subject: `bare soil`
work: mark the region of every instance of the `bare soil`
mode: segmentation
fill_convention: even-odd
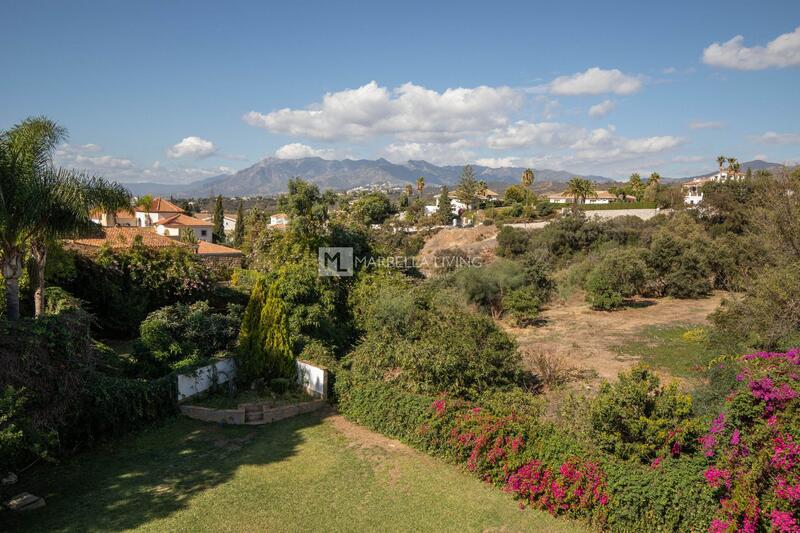
[[[583,300],[581,294],[576,295],[564,304],[547,308],[542,312],[540,324],[522,328],[515,327],[509,322],[504,322],[503,327],[516,338],[529,369],[533,370],[530,359],[524,355],[539,352],[557,355],[576,367],[596,371],[598,377],[611,380],[621,371],[627,370],[636,364],[639,358],[622,356],[612,348],[634,339],[645,327],[685,324],[706,324],[708,315],[718,307],[723,296],[721,291],[706,299],[682,300],[669,298],[653,299],[638,298],[627,308],[613,312],[595,311]]]
[[[478,226],[469,228],[446,228],[439,231],[428,240],[418,255],[418,260],[422,270],[425,274],[429,274],[434,264],[434,259],[436,252],[457,248],[466,253],[469,258],[480,258],[485,262],[489,262],[494,259],[494,251],[497,245],[496,237],[498,229],[494,226]]]

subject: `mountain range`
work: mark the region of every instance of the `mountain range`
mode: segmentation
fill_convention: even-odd
[[[424,176],[427,186],[456,185],[462,170],[463,166],[438,166],[423,160],[411,160],[401,164],[393,163],[385,159],[369,160],[328,160],[317,157],[286,159],[268,157],[251,166],[231,174],[224,174],[207,178],[186,184],[136,183],[124,184],[136,195],[146,194],[200,197],[219,194],[229,196],[272,195],[286,191],[288,179],[298,177],[314,182],[322,189],[344,190],[377,184],[401,186],[410,183],[414,183],[419,176]],[[473,164],[476,177],[492,186],[505,184],[518,183],[524,168],[518,167],[493,168]],[[555,186],[566,182],[577,174],[567,171],[544,169],[534,169],[537,183]],[[742,168],[768,168],[777,164],[758,160],[742,163]],[[612,178],[596,175],[584,175],[584,177],[599,183],[615,182]]]

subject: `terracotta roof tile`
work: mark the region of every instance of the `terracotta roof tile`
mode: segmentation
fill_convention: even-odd
[[[71,240],[66,243],[85,248],[99,248],[107,244],[113,249],[127,248],[131,246],[137,236],[141,236],[142,242],[145,246],[157,248],[163,248],[173,246],[188,246],[187,244],[156,233],[153,227],[109,227],[101,228],[99,236]]]
[[[197,252],[200,255],[234,256],[238,257],[244,255],[241,251],[236,249],[204,241],[199,241]]]
[[[152,204],[149,212],[154,213],[164,212],[179,213],[184,213],[184,210],[179,207],[171,202],[160,197],[157,197],[152,200]],[[140,206],[138,206],[134,209],[139,212],[147,212]]]
[[[214,224],[209,223],[211,222],[201,220],[184,214],[178,214],[159,220],[154,224],[158,225],[173,226],[197,226],[210,227]]]

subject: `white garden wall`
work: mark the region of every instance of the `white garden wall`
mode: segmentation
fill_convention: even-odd
[[[178,401],[182,401],[208,390],[215,384],[222,384],[236,376],[236,367],[234,359],[228,358],[207,366],[201,367],[190,373],[178,375]],[[303,361],[297,360],[297,382],[302,385],[308,394],[317,398],[326,399],[328,395],[327,391],[328,383],[328,371],[322,368]]]
[[[214,383],[221,384],[226,382],[236,376],[236,368],[234,360],[229,358],[218,361],[211,365],[199,368],[191,373],[178,375],[178,402],[193,396],[210,389]]]
[[[325,399],[327,398],[328,372],[324,369],[303,361],[296,360],[297,370],[297,382],[304,386],[307,393],[315,397]]]

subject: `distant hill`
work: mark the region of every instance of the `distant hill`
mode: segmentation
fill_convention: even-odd
[[[773,163],[761,160],[754,160],[742,163],[741,164],[741,171],[745,172],[749,169],[753,171],[764,169],[769,169],[781,166],[779,163]],[[687,177],[686,180],[711,176],[717,173],[718,169],[700,175]]]
[[[379,184],[402,185],[415,182],[418,176],[424,176],[427,186],[453,185],[457,182],[463,166],[438,166],[422,160],[412,160],[402,164],[392,163],[385,159],[369,160],[328,160],[317,157],[293,159],[282,159],[270,157],[230,175],[221,175],[182,185],[170,185],[151,183],[138,183],[126,184],[133,194],[153,194],[183,196],[207,196],[211,194],[220,194],[228,196],[267,195],[285,192],[288,180],[293,177],[300,177],[315,183],[322,189],[346,190],[355,187]],[[497,187],[513,183],[518,183],[524,168],[518,167],[492,168],[473,164],[477,178]],[[545,169],[535,169],[537,183],[564,183],[577,174],[571,172]],[[598,182],[611,182],[611,178],[590,175],[585,177]]]

